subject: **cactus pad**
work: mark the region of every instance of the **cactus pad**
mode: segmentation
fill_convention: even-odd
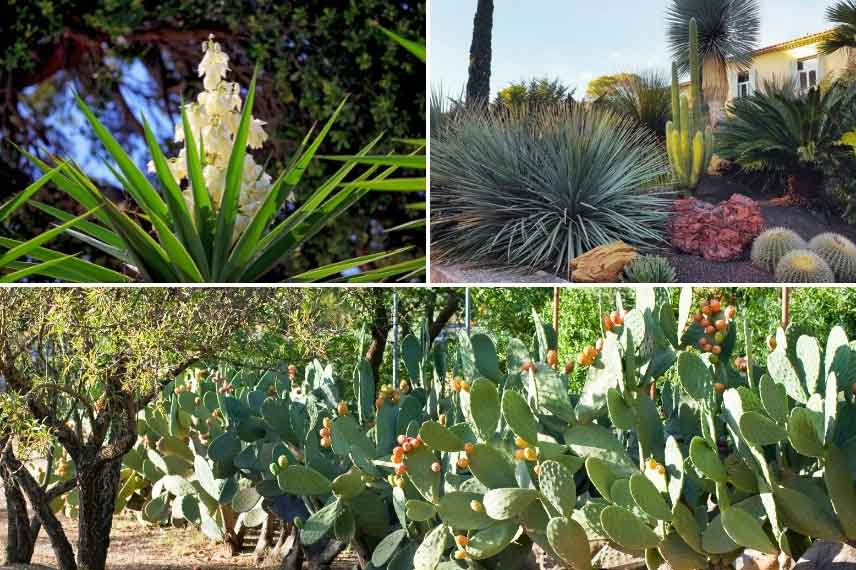
[[[658,547],[660,540],[654,531],[629,510],[612,505],[603,509],[600,516],[600,522],[603,529],[612,541],[629,550],[639,550]]]
[[[725,468],[720,459],[717,450],[712,449],[709,445],[702,437],[697,436],[692,439],[690,446],[690,458],[695,468],[705,477],[719,483],[725,483],[727,480],[727,474]]]
[[[475,511],[470,508],[471,501],[482,501],[483,495],[479,493],[456,491],[446,494],[440,499],[438,513],[442,521],[450,527],[456,529],[476,530],[484,528],[493,522],[485,512]]]
[[[576,484],[573,471],[556,461],[543,461],[541,465],[539,480],[542,494],[559,514],[567,517],[571,516],[576,505]]]
[[[501,403],[502,415],[509,427],[516,435],[533,444],[538,441],[538,422],[525,399],[520,393],[513,390],[506,389],[503,394]]]
[[[419,434],[423,441],[430,447],[439,451],[451,452],[462,451],[465,443],[463,439],[449,429],[437,422],[431,421],[424,422],[420,429]]]
[[[733,506],[724,510],[721,515],[723,528],[732,540],[739,545],[743,546],[769,554],[778,554],[778,549],[769,538],[756,518],[738,506]]]
[[[652,482],[643,473],[636,473],[630,479],[630,491],[634,502],[640,509],[650,516],[658,520],[665,521],[670,521],[672,517],[671,510],[666,502]]]
[[[546,531],[548,541],[553,550],[561,559],[575,570],[591,570],[592,566],[590,549],[587,535],[581,525],[573,519],[566,517],[557,517],[550,520],[547,526]]]
[[[502,488],[498,489],[492,489],[487,492],[484,497],[483,502],[486,514],[491,518],[497,520],[506,520],[520,516],[531,503],[538,499],[539,495],[538,491],[533,489],[511,488]]]

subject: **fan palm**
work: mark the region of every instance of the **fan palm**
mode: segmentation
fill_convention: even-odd
[[[832,33],[819,47],[819,51],[823,54],[831,54],[843,48],[856,48],[856,0],[842,0],[827,8],[826,15],[828,20],[837,24]]]
[[[747,68],[751,63],[758,43],[760,30],[760,8],[758,0],[673,0],[667,12],[667,36],[673,59],[677,62],[681,73],[689,72],[689,22],[694,17],[698,25],[700,58],[702,69],[702,89],[704,96],[711,108],[711,118],[714,123],[720,110],[724,108],[728,93],[727,65],[732,64],[741,69]]]
[[[794,190],[807,195],[815,190],[822,175],[823,162],[831,157],[845,158],[853,151],[841,142],[844,134],[856,126],[856,87],[839,80],[824,91],[815,88],[803,93],[793,81],[768,82],[757,92],[750,96],[737,99],[730,105],[728,118],[720,124],[717,136],[717,154],[724,159],[735,161],[747,170],[761,170],[790,176]]]
[[[670,82],[664,74],[656,70],[651,70],[638,74],[622,74],[622,78],[615,82],[598,101],[608,105],[620,114],[631,117],[654,132],[662,139],[665,135],[666,123],[671,119],[671,99]]]

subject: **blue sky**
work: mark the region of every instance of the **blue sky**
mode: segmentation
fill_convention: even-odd
[[[577,89],[577,98],[584,95],[586,86],[592,78],[624,71],[630,72],[656,68],[667,71],[670,65],[665,34],[665,12],[671,0],[495,0],[493,42],[492,95],[512,82],[533,77],[559,78],[563,83]],[[444,94],[457,97],[465,89],[473,19],[477,0],[432,0],[430,7],[430,81],[433,89],[442,86]],[[761,46],[769,45],[832,27],[824,18],[825,9],[835,0],[761,0]]]

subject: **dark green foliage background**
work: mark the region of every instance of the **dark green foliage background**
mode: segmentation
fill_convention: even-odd
[[[423,137],[425,133],[425,65],[374,28],[375,22],[407,38],[425,42],[425,0],[401,2],[383,0],[9,0],[0,36],[0,80],[14,86],[14,94],[29,110],[44,113],[30,119],[33,129],[20,129],[9,121],[0,121],[0,136],[25,145],[47,145],[47,150],[64,156],[63,141],[49,135],[56,125],[39,123],[50,112],[72,108],[64,89],[70,80],[109,128],[119,131],[117,137],[125,145],[140,145],[141,138],[114,108],[112,86],[121,80],[122,67],[108,65],[110,58],[143,62],[150,71],[158,50],[171,67],[166,81],[171,83],[169,110],[175,123],[180,99],[194,98],[201,87],[195,67],[202,56],[200,41],[180,36],[194,30],[213,33],[231,58],[232,73],[227,78],[248,85],[254,63],[262,65],[255,116],[267,122],[271,139],[260,155],[263,160],[273,150],[269,172],[277,174],[313,124],[328,118],[347,94],[350,100],[320,153],[325,154],[352,154],[381,132],[390,137]],[[419,229],[382,236],[379,231],[425,215],[422,211],[407,210],[407,204],[423,201],[425,196],[379,193],[370,195],[304,247],[302,259],[289,270],[293,272],[376,250],[413,244],[418,254],[424,252],[424,230]],[[70,58],[63,69],[40,81],[33,81],[69,43],[69,34],[107,47],[96,57],[90,56],[74,68]],[[32,180],[33,172],[18,154],[5,144],[0,146],[0,170],[25,171]],[[314,162],[297,197],[299,203],[336,164]],[[79,252],[81,242],[67,241],[63,248]],[[44,228],[36,218],[24,224],[36,228],[35,234]],[[27,84],[37,86],[34,93],[22,91]],[[40,131],[48,136],[38,141],[33,133]],[[22,186],[4,190],[4,194],[20,191]],[[147,110],[133,108],[137,117]],[[164,143],[172,139],[164,132]],[[393,150],[389,143],[382,151]]]

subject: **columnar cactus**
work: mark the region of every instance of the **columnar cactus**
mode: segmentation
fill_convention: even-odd
[[[705,127],[706,122],[702,112],[701,89],[697,22],[692,18],[689,26],[690,48],[689,58],[690,64],[690,79],[689,94],[680,95],[680,89],[677,62],[673,62],[672,71],[672,120],[666,126],[666,140],[669,159],[672,166],[674,178],[677,183],[687,188],[694,189],[709,166],[713,153],[714,141],[712,127]]]

